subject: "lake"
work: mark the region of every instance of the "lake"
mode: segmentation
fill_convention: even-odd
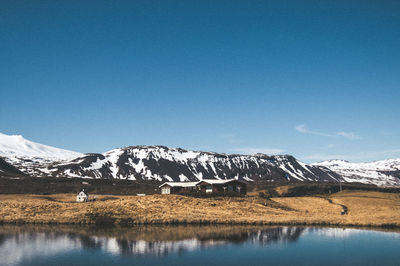
[[[40,226],[28,225],[20,226],[2,225],[0,229],[0,265],[147,265],[282,265],[400,265],[400,232],[394,232],[344,228],[304,227],[267,227],[245,226],[152,226],[128,228],[113,228],[54,226]]]

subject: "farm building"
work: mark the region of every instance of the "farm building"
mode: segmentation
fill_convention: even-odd
[[[199,182],[166,182],[159,186],[160,189],[161,187],[161,194],[173,194],[192,191],[196,189],[196,184]]]
[[[87,202],[89,200],[89,196],[85,191],[84,189],[78,193],[76,197],[76,201],[79,202]]]
[[[239,180],[234,179],[222,180],[204,179],[196,184],[200,191],[204,193],[230,192],[236,192],[242,194],[246,194],[247,190],[247,183],[244,182]]]
[[[161,194],[173,194],[193,192],[198,192],[207,194],[216,193],[235,193],[246,194],[247,190],[247,183],[235,179],[221,180],[209,179],[205,179],[197,182],[166,182],[159,186],[161,190]]]

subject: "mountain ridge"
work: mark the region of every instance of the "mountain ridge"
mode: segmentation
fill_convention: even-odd
[[[282,181],[336,182],[340,179],[345,182],[356,182],[386,186],[400,186],[400,159],[384,160],[371,163],[352,163],[342,160],[331,160],[310,164],[303,163],[291,155],[270,155],[259,153],[253,155],[231,154],[203,151],[194,151],[181,148],[172,148],[162,145],[135,145],[118,148],[102,153],[89,153],[83,154],[60,149],[26,140],[21,136],[8,136],[0,133],[0,155],[10,164],[16,167],[19,171],[32,176],[74,177],[89,178],[172,181],[195,181],[203,179],[227,179],[234,178],[248,181],[265,180],[269,182]],[[16,151],[11,150],[14,144]],[[11,143],[4,143],[11,139]],[[26,152],[24,148],[31,149]]]
[[[165,146],[130,146],[116,149],[100,154],[88,154],[62,164],[50,165],[45,171],[50,172],[58,176],[66,175],[81,176],[92,178],[111,178],[136,180],[140,179],[176,181],[192,181],[204,179],[225,179],[234,178],[250,181],[262,179],[275,180],[290,180],[313,181],[322,180],[331,181],[336,179],[334,173],[326,173],[315,167],[306,165],[298,161],[292,156],[279,155],[275,156],[263,155],[264,156],[222,154],[198,151],[193,151],[177,148],[169,148]]]

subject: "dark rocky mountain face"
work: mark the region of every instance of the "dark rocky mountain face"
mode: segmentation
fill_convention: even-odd
[[[0,176],[24,176],[25,174],[12,165],[7,162],[2,158],[0,156]]]
[[[277,181],[281,180],[294,181],[337,181],[338,175],[324,167],[312,166],[301,163],[293,157],[288,155],[270,156],[259,154],[253,156],[247,155],[233,155],[205,152],[198,152],[169,148],[162,146],[134,146],[114,150],[101,154],[87,154],[70,161],[50,165],[45,168],[38,169],[41,173],[59,177],[63,176],[114,179],[174,181],[195,181],[201,179],[228,179],[233,178],[250,181],[255,180],[262,180]]]

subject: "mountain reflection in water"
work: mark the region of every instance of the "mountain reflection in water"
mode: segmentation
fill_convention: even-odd
[[[226,226],[155,226],[127,228],[100,228],[57,226],[34,226],[30,225],[18,226],[2,225],[0,229],[0,252],[1,264],[12,265],[33,261],[38,258],[46,258],[85,251],[121,257],[165,257],[173,254],[178,255],[214,247],[245,246],[259,247],[266,246],[289,246],[304,236],[311,235],[333,239],[343,239],[364,231],[362,230],[335,228],[287,227]],[[400,240],[399,233],[392,233],[396,238]]]
[[[99,230],[94,228],[80,228],[36,226],[2,226],[0,229],[0,247],[2,255],[6,256],[23,249],[25,250],[30,249],[35,252],[53,252],[64,249],[102,249],[107,252],[115,254],[126,255],[137,255],[146,254],[165,255],[176,252],[178,253],[211,246],[231,244],[237,244],[245,242],[259,243],[265,245],[270,243],[287,242],[295,241],[305,229],[298,227],[279,227],[265,228],[234,226],[235,227],[219,226],[187,226],[165,227],[141,227],[135,228]],[[52,245],[46,246],[49,242]]]

